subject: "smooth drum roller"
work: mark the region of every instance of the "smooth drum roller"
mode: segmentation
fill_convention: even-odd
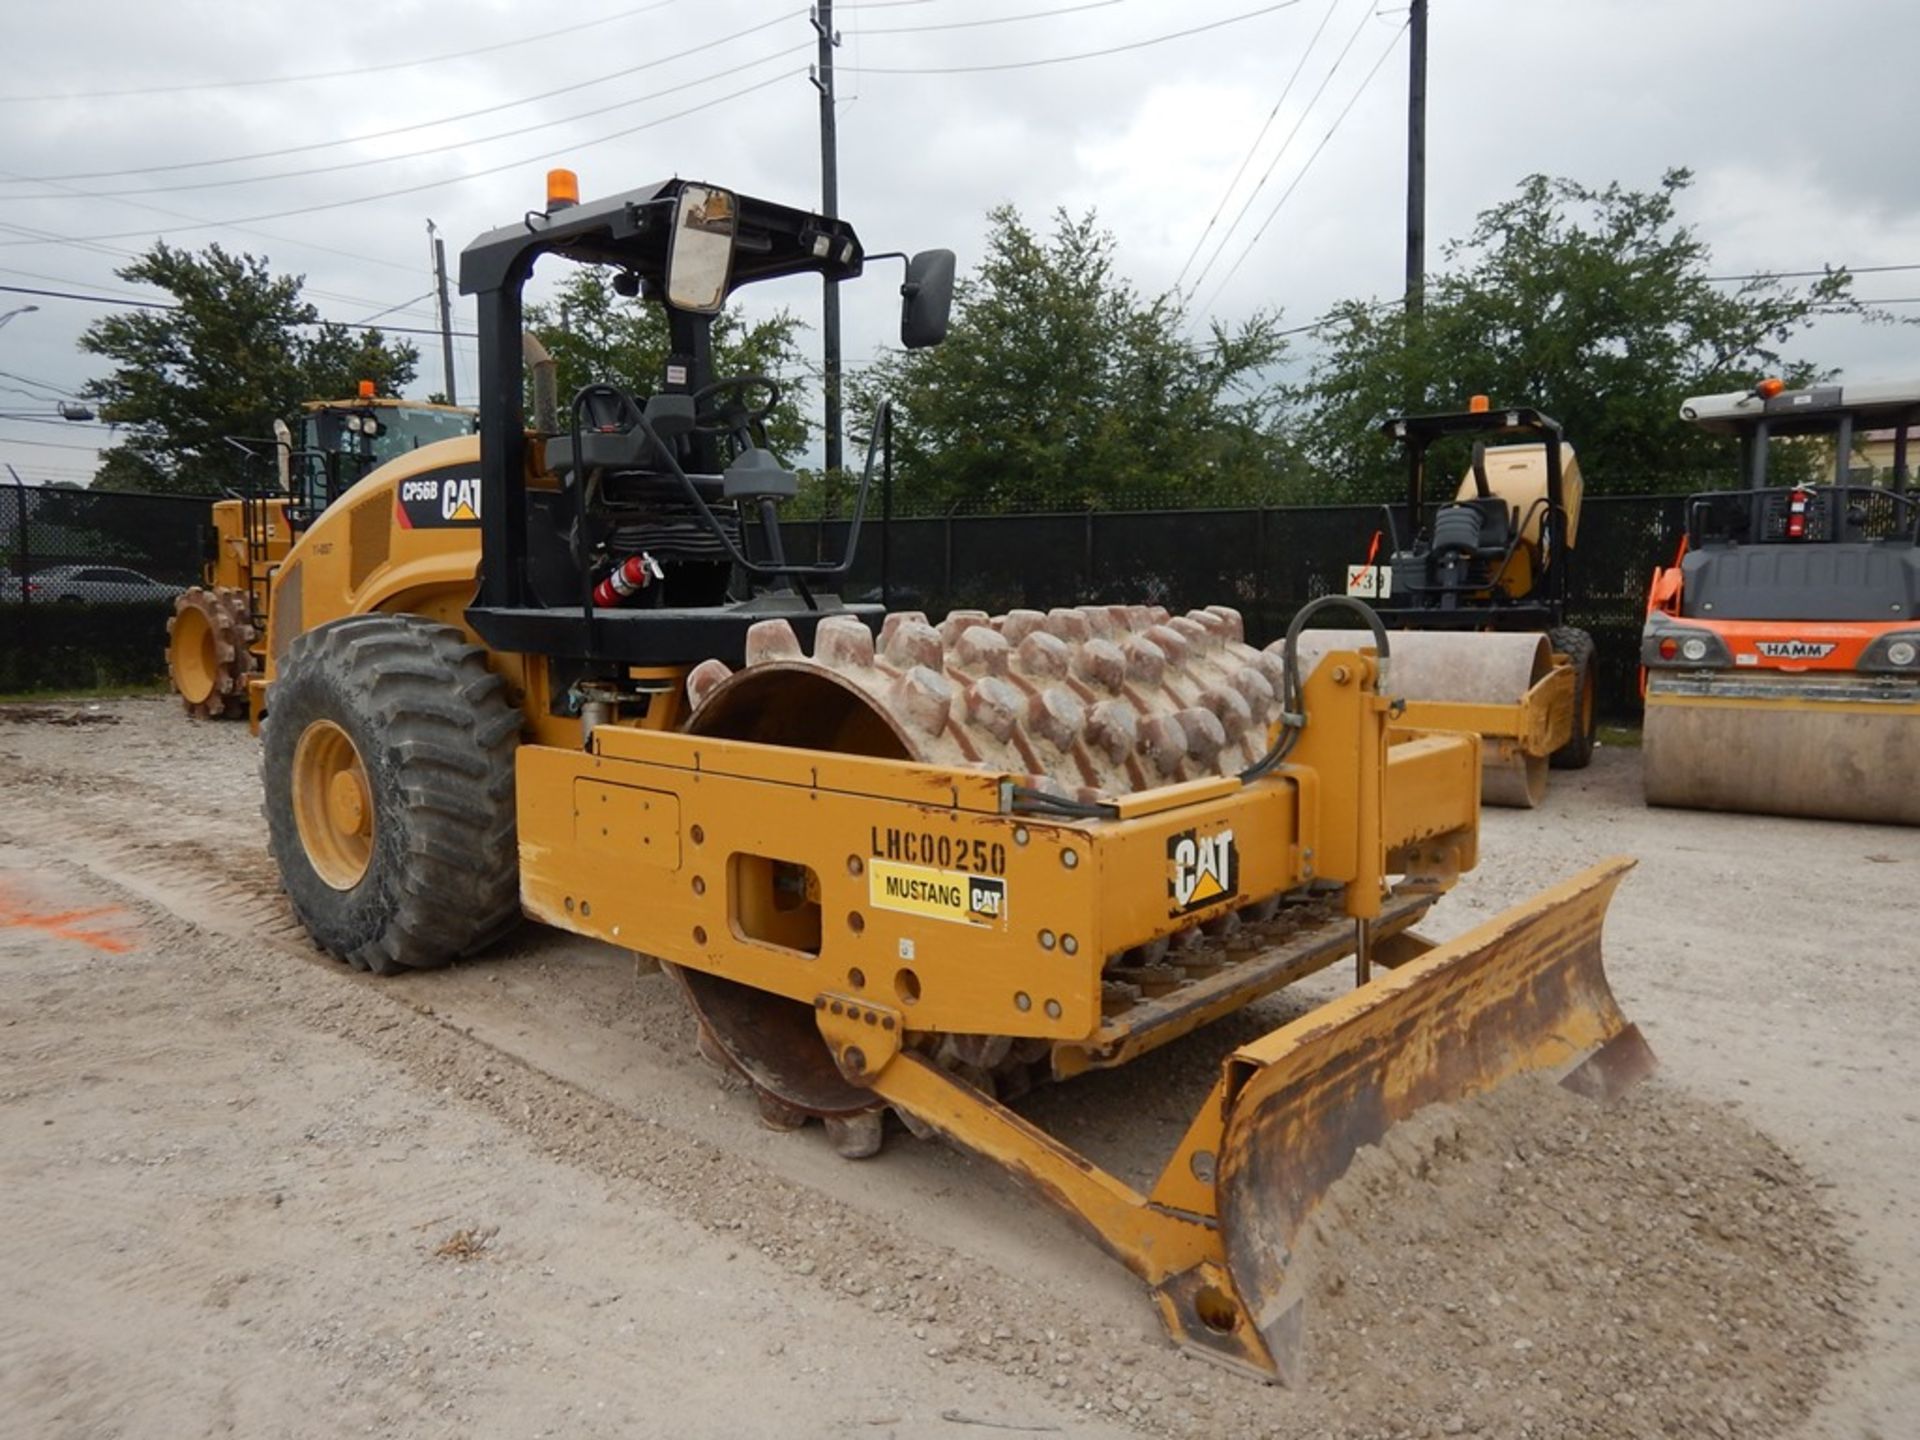
[[[1532,690],[1553,670],[1552,651],[1545,634],[1535,633],[1459,632],[1398,630],[1391,633],[1391,655],[1382,691],[1405,700],[1511,708],[1515,713],[1507,734],[1483,733],[1482,801],[1487,804],[1533,809],[1543,801],[1548,783],[1549,754],[1528,749],[1521,739],[1527,728],[1520,710]],[[1357,637],[1353,631],[1309,630],[1300,636],[1300,672],[1305,677],[1328,651],[1353,647]]]
[[[1920,826],[1920,683],[1845,673],[1824,675],[1655,673],[1650,674],[1643,735],[1643,777],[1646,800],[1651,805]]]

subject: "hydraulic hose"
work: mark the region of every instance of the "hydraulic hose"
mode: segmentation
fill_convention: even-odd
[[[1311,601],[1297,612],[1287,630],[1283,647],[1283,681],[1281,701],[1281,732],[1269,752],[1240,774],[1241,782],[1250,784],[1264,777],[1283,762],[1296,743],[1307,722],[1303,705],[1297,653],[1298,640],[1312,618],[1330,607],[1343,607],[1357,614],[1371,629],[1379,660],[1380,680],[1385,683],[1390,653],[1388,632],[1376,612],[1362,601],[1346,595],[1327,595]]]

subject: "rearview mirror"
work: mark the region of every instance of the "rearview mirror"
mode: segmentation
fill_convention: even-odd
[[[914,350],[938,344],[947,336],[955,276],[955,256],[952,250],[936,249],[917,253],[907,262],[905,279],[902,285],[901,344]]]
[[[666,297],[669,305],[685,311],[710,314],[721,310],[727,291],[739,212],[732,193],[712,187],[687,184],[679,193],[668,255]]]

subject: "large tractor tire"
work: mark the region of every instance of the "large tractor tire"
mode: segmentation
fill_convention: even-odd
[[[248,708],[247,687],[256,665],[251,646],[256,637],[248,594],[238,588],[193,586],[175,598],[175,616],[168,621],[167,663],[169,678],[189,714],[198,718],[245,717]]]
[[[1590,764],[1597,737],[1597,650],[1591,635],[1583,629],[1564,627],[1551,630],[1548,638],[1554,652],[1568,655],[1575,673],[1575,689],[1573,705],[1574,731],[1568,742],[1550,756],[1551,767],[1559,769],[1585,769]]]
[[[360,969],[383,975],[438,966],[481,949],[513,925],[519,915],[513,767],[521,718],[507,699],[507,687],[458,629],[410,616],[368,615],[343,619],[295,638],[274,683],[263,731],[263,773],[270,846],[296,915],[322,949]]]

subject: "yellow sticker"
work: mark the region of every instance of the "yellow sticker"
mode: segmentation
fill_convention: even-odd
[[[871,906],[950,922],[986,926],[1005,923],[1007,887],[1003,878],[874,860],[868,865]]]

